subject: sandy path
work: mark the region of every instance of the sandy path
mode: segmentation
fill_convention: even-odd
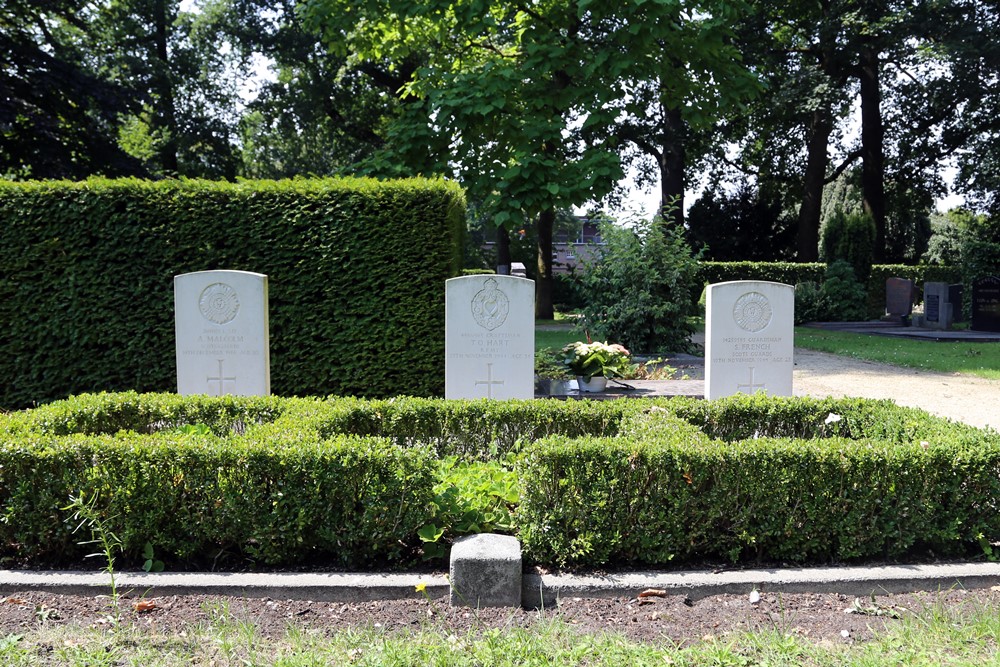
[[[921,408],[933,414],[981,427],[991,427],[1000,431],[1000,382],[954,373],[938,373],[900,367],[796,348],[794,355],[793,393],[798,396],[827,397],[843,397],[847,396],[893,400],[900,405]]]

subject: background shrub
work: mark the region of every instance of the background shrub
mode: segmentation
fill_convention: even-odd
[[[694,328],[690,318],[696,314],[696,301],[701,290],[697,260],[686,243],[683,231],[651,222],[637,222],[633,230],[609,224],[602,225],[601,233],[604,241],[601,256],[581,275],[581,290],[586,306],[582,309],[592,338],[623,344],[633,352],[682,351],[688,350]]]
[[[862,283],[866,283],[870,275],[873,261],[876,231],[874,222],[868,214],[857,212],[846,212],[838,207],[832,216],[826,220],[822,230],[821,249],[821,258],[828,263],[843,260],[849,263],[854,270],[855,277]]]

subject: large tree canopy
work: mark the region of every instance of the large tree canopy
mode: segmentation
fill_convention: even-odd
[[[498,226],[537,223],[539,243],[539,316],[551,316],[551,227],[556,211],[604,198],[622,176],[621,153],[626,119],[634,129],[650,113],[683,109],[683,117],[698,119],[712,101],[739,93],[739,63],[723,39],[737,2],[626,1],[564,0],[526,3],[473,0],[311,0],[300,6],[308,25],[320,31],[332,49],[361,63],[393,65],[417,61],[412,77],[399,92],[409,112],[400,117],[384,160],[391,165],[457,174],[475,201],[480,201]],[[662,153],[671,151],[661,138],[652,142]],[[631,132],[629,140],[639,143],[638,132]]]
[[[534,0],[526,2],[467,0],[198,0],[193,10],[174,0],[10,0],[0,5],[0,178],[83,177],[92,174],[230,178],[363,173],[383,176],[439,173],[459,178],[482,214],[501,230],[533,227],[538,242],[539,314],[550,314],[551,230],[555,212],[593,203],[611,195],[627,167],[661,183],[660,200],[667,218],[691,227],[691,238],[717,238],[725,223],[716,219],[739,210],[747,234],[777,216],[767,238],[780,239],[785,255],[788,223],[793,220],[797,260],[815,259],[827,193],[838,179],[849,179],[849,197],[877,223],[877,251],[886,261],[915,260],[927,238],[929,206],[944,192],[943,168],[958,166],[958,188],[980,209],[1000,214],[1000,13],[992,0],[817,0]],[[683,220],[685,190],[707,173],[708,197],[692,219]],[[270,65],[271,78],[253,83],[249,66],[255,58]],[[729,244],[724,254],[739,255],[739,244]]]

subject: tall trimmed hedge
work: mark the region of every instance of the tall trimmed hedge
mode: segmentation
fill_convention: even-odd
[[[363,179],[223,182],[195,181],[90,180],[83,182],[0,182],[0,364],[0,408],[19,408],[81,392],[107,390],[171,391],[176,389],[173,319],[173,275],[202,270],[231,268],[269,275],[272,390],[275,394],[434,395],[443,393],[444,317],[443,281],[460,273],[465,201],[459,186],[439,180],[415,179],[387,182]]]
[[[823,283],[827,264],[821,263],[766,262],[740,262],[701,262],[700,267],[700,277],[707,284],[739,280],[752,280],[771,281],[794,285],[805,282]],[[886,279],[894,277],[914,279],[919,300],[924,282],[938,282],[957,283],[962,281],[962,273],[959,267],[928,265],[872,265],[870,277],[866,281],[868,316],[877,317],[884,313]]]

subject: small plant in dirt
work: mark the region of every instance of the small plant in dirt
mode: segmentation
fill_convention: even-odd
[[[79,543],[83,545],[98,544],[99,550],[84,557],[88,558],[95,557],[102,558],[104,562],[103,570],[109,574],[110,601],[111,613],[109,619],[115,628],[121,623],[120,595],[115,578],[115,554],[122,552],[122,541],[109,529],[114,517],[105,518],[99,508],[97,494],[88,499],[82,494],[70,497],[70,504],[62,509],[66,511],[73,510],[71,520],[77,523],[74,534],[85,527],[90,530],[91,539]]]
[[[513,510],[520,498],[520,485],[516,474],[513,470],[513,453],[501,462],[462,462],[456,457],[447,457],[439,462],[439,483],[434,487],[433,522],[424,525],[417,533],[423,543],[424,559],[442,558],[447,552],[443,538],[454,538],[461,535],[491,532],[510,533],[513,529]]]
[[[630,369],[621,377],[625,380],[659,380],[688,379],[687,374],[678,378],[678,369],[668,364],[663,358],[657,357],[632,365]]]

